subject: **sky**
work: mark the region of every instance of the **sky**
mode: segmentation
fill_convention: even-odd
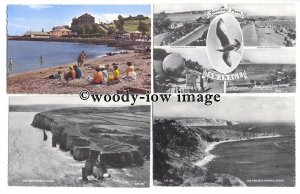
[[[163,11],[169,13],[179,12],[190,11],[208,10],[214,10],[219,8],[223,5],[221,4],[211,4],[207,3],[189,4],[182,4],[176,3],[178,4],[156,4],[155,3],[153,12],[155,13],[159,13]]]
[[[223,119],[233,121],[294,121],[295,117],[295,97],[271,97],[273,96],[264,97],[250,96],[252,97],[240,96],[221,96],[220,102],[215,102],[210,106],[206,106],[200,102],[192,102],[186,103],[180,102],[176,102],[177,98],[176,96],[170,99],[172,100],[168,103],[159,102],[153,103],[153,117],[199,117],[212,118]]]
[[[89,13],[95,17],[95,21],[98,23],[100,18],[100,22],[112,22],[115,18],[116,20],[118,15],[122,15],[124,17],[135,16],[140,14],[146,16],[151,16],[151,5],[7,5],[7,27],[8,35],[23,35],[27,31],[41,31],[43,27],[45,31],[49,31],[55,26],[70,25],[72,21],[72,18],[77,17],[85,13]]]
[[[275,49],[265,49],[262,48],[258,49],[244,49],[243,52],[243,59],[246,59],[252,62],[253,63],[261,63],[280,64],[296,64],[296,50],[294,49],[279,49],[281,48]]]

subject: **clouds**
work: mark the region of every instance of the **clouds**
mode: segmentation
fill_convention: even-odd
[[[49,5],[39,5],[35,4],[33,5],[29,5],[27,6],[31,9],[38,10],[49,8],[53,7]]]
[[[122,17],[127,17],[130,15],[122,14],[114,13],[111,13],[107,14],[96,14],[92,15],[97,19],[95,20],[100,19],[101,22],[113,22],[113,20],[117,20],[119,15],[122,15]],[[97,20],[96,22],[98,22]]]
[[[111,22],[116,19],[117,19],[118,15],[122,15],[123,17],[140,15],[149,16],[151,15],[151,5],[43,5],[35,4],[31,5],[7,5],[7,20],[8,24],[28,25],[27,29],[22,31],[18,28],[13,27],[12,25],[8,26],[8,35],[21,35],[30,29],[34,31],[40,31],[42,28],[46,31],[51,30],[55,26],[68,25],[72,22],[72,18],[77,17],[85,13],[88,13],[96,17],[95,18],[96,22]]]

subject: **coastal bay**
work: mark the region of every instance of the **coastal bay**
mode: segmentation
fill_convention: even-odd
[[[57,73],[59,71],[64,72],[68,70],[69,66],[77,64],[74,58],[74,62],[61,65],[53,65],[53,66],[27,72],[9,75],[7,79],[7,93],[23,93],[56,94],[77,94],[84,88],[94,93],[103,93],[112,94],[125,86],[133,86],[139,88],[143,88],[147,87],[150,88],[150,82],[146,82],[151,74],[151,69],[150,52],[134,52],[133,50],[129,50],[126,54],[116,54],[112,56],[105,56],[89,60],[85,62],[84,66],[81,67],[82,74],[82,78],[69,81],[61,80],[45,79],[50,75]],[[138,75],[136,80],[129,81],[123,80],[118,84],[112,85],[108,87],[104,86],[90,84],[87,80],[90,76],[91,78],[95,72],[95,67],[99,65],[104,65],[109,64],[112,70],[112,63],[116,63],[119,64],[120,75],[123,76],[126,68],[126,62],[128,61],[132,62]]]
[[[7,65],[9,62],[10,57],[13,61],[12,74],[21,73],[61,65],[67,64],[76,63],[78,56],[83,49],[86,53],[88,59],[93,59],[98,58],[105,55],[110,52],[118,52],[122,49],[115,47],[109,47],[105,45],[85,44],[81,43],[61,42],[37,41],[7,40]],[[42,61],[41,62],[40,57],[42,57]]]

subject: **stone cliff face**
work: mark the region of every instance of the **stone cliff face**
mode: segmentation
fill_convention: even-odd
[[[50,131],[53,133],[52,140],[52,144],[54,147],[58,145],[61,150],[68,151],[72,154],[74,159],[80,161],[89,161],[99,158],[109,166],[114,167],[121,167],[133,165],[143,165],[145,156],[149,158],[150,152],[150,118],[146,119],[150,113],[150,106],[138,106],[136,107],[96,108],[88,108],[84,107],[59,109],[36,114],[33,120],[32,125],[35,127]],[[141,134],[132,133],[125,130],[127,129],[140,130]],[[119,127],[126,125],[127,128],[118,130]],[[140,128],[135,129],[135,125],[140,125]],[[110,130],[111,127],[115,127],[115,130]],[[138,112],[137,116],[134,112]],[[148,130],[149,135],[146,135]]]

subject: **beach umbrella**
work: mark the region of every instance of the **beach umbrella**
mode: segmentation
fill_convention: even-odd
[[[185,67],[185,59],[180,55],[176,53],[171,53],[173,54],[169,54],[164,60],[162,66],[163,64],[163,69],[168,75],[173,76],[179,76],[184,71]]]

